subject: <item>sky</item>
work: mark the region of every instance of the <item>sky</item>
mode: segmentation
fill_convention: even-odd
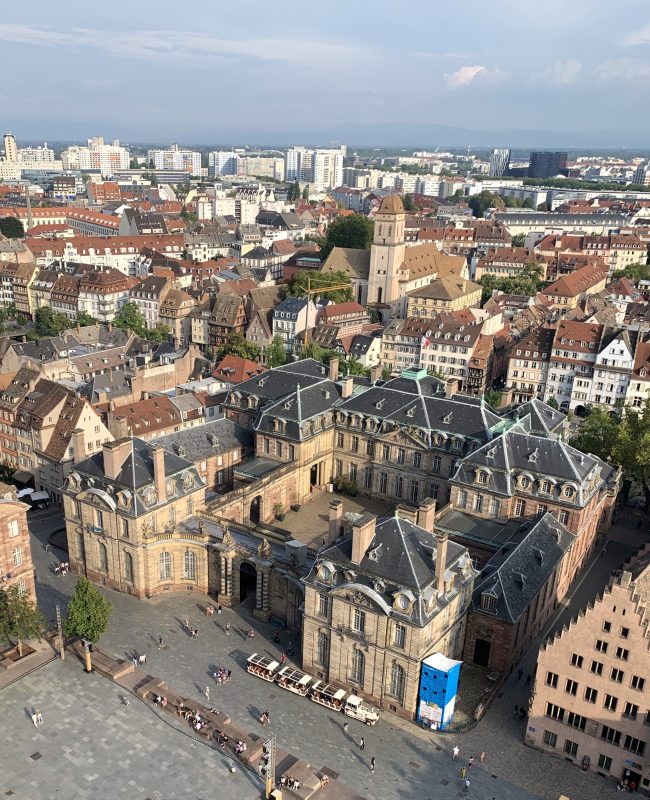
[[[229,2],[222,0],[137,0],[96,3],[85,0],[32,0],[28,3],[3,3],[0,18],[0,129],[11,130],[19,140],[83,139],[96,135],[130,141],[205,143],[300,143],[299,137],[319,136],[362,143],[362,137],[416,138],[431,125],[493,132],[494,144],[506,144],[510,131],[555,131],[568,140],[578,134],[590,141],[600,136],[612,144],[650,145],[650,36],[650,0],[464,0],[458,4],[442,0],[330,0],[316,4],[289,0]]]

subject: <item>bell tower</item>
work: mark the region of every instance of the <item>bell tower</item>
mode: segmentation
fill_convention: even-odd
[[[396,195],[389,195],[383,199],[375,218],[374,236],[371,248],[368,293],[368,306],[389,306],[399,298],[399,271],[404,261],[406,247],[405,240],[405,212],[401,198]]]

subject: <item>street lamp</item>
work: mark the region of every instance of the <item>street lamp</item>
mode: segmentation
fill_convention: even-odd
[[[276,738],[275,733],[271,733],[270,737],[263,744],[262,764],[260,772],[265,781],[265,796],[266,800],[270,799],[274,790],[276,766]]]
[[[85,672],[90,674],[93,670],[91,656],[91,642],[86,639],[82,639],[82,643],[84,647],[85,665]]]

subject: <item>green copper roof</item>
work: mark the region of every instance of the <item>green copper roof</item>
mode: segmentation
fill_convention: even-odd
[[[400,377],[404,379],[412,380],[417,381],[421,380],[427,377],[427,371],[424,369],[407,369],[402,371]]]

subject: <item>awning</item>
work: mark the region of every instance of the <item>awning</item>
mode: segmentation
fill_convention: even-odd
[[[13,475],[13,480],[18,483],[25,485],[29,483],[34,484],[34,477],[31,473],[24,470],[17,470]]]

